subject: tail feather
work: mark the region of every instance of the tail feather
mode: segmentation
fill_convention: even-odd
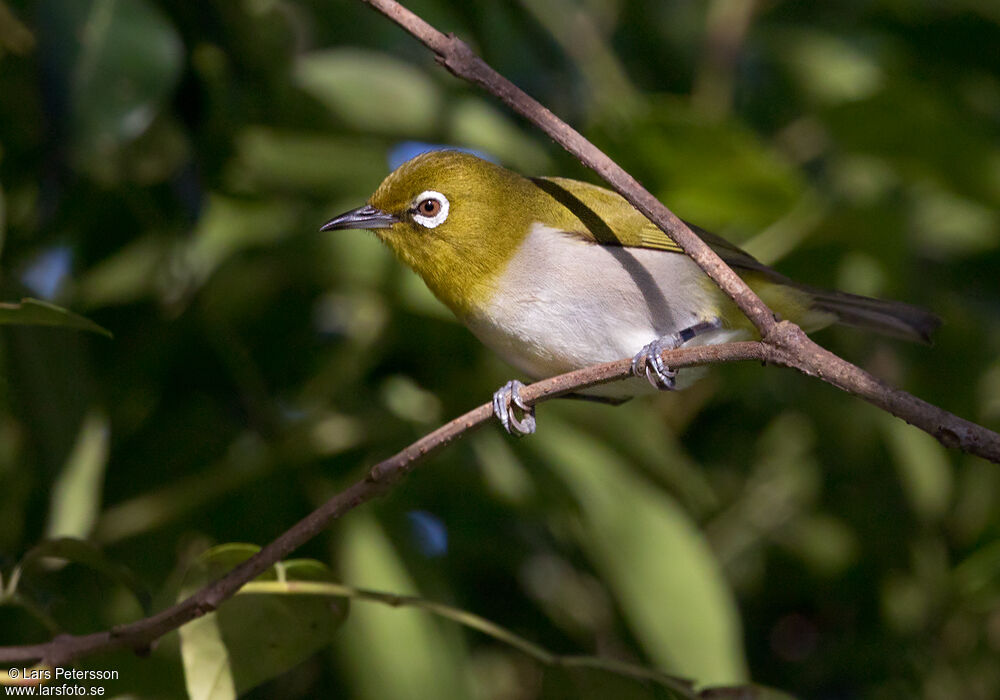
[[[769,286],[776,288],[777,294],[764,302],[778,302],[787,299],[788,287],[797,290],[803,295],[795,300],[807,308],[790,308],[789,318],[799,321],[807,332],[820,328],[832,322],[874,331],[886,335],[931,345],[931,335],[943,322],[938,316],[919,307],[902,302],[877,299],[838,291],[822,289],[793,281],[716,236],[694,226],[695,229],[729,265],[742,271],[742,275],[759,294],[767,295]],[[804,310],[808,311],[802,318],[796,319]],[[778,310],[773,303],[770,308]]]
[[[839,324],[872,330],[887,335],[926,344],[931,344],[931,335],[941,324],[941,318],[919,307],[901,302],[877,299],[841,292],[806,287],[802,289],[812,297],[812,309],[833,314]]]

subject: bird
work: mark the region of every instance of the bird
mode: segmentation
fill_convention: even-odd
[[[363,229],[371,231],[424,280],[427,286],[481,342],[529,378],[537,379],[631,356],[633,376],[621,382],[590,388],[576,397],[616,404],[642,393],[683,388],[696,378],[697,369],[673,370],[663,363],[661,352],[685,345],[705,345],[754,338],[755,328],[736,306],[669,237],[617,193],[597,185],[560,177],[528,177],[464,151],[445,149],[420,154],[391,171],[364,205],[328,220],[320,230]],[[941,319],[913,305],[813,287],[787,278],[723,238],[687,224],[744,279],[779,318],[792,320],[809,333],[837,322],[927,344]],[[515,378],[494,392],[493,411],[506,432],[519,437],[536,431],[534,409],[519,396],[524,384]]]

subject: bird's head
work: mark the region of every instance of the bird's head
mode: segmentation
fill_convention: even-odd
[[[468,311],[490,288],[490,283],[503,268],[527,233],[534,218],[531,203],[538,196],[536,187],[527,179],[513,172],[467,153],[443,150],[422,154],[401,165],[383,181],[366,205],[333,218],[322,227],[323,231],[354,228],[371,230],[424,279],[433,292],[456,312]]]

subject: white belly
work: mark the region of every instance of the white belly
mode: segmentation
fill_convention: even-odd
[[[703,283],[703,274],[687,256],[663,251],[595,245],[537,224],[497,282],[498,292],[489,304],[463,320],[485,344],[514,366],[536,379],[599,363],[631,357],[649,342],[713,318],[718,312],[717,296]],[[635,394],[641,385],[639,380],[592,390],[596,395],[623,396]],[[691,344],[723,342],[743,333],[722,329],[696,337]]]

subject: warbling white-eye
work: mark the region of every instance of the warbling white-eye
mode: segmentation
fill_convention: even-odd
[[[674,242],[618,194],[595,185],[558,177],[528,178],[464,152],[443,150],[424,153],[401,165],[385,179],[365,205],[329,220],[320,230],[370,229],[423,278],[428,287],[480,340],[515,367],[536,379],[633,355],[633,379],[588,390],[584,396],[617,404],[649,387],[675,389],[677,374],[662,363],[660,352],[685,344],[710,344],[754,337],[754,328],[733,303]],[[926,343],[940,320],[916,306],[814,288],[786,278],[732,244],[697,227],[692,227],[754,290],[773,311],[810,331],[838,322]],[[494,394],[494,411],[505,429],[514,435],[534,432],[534,415],[518,395],[522,384],[514,379]]]

